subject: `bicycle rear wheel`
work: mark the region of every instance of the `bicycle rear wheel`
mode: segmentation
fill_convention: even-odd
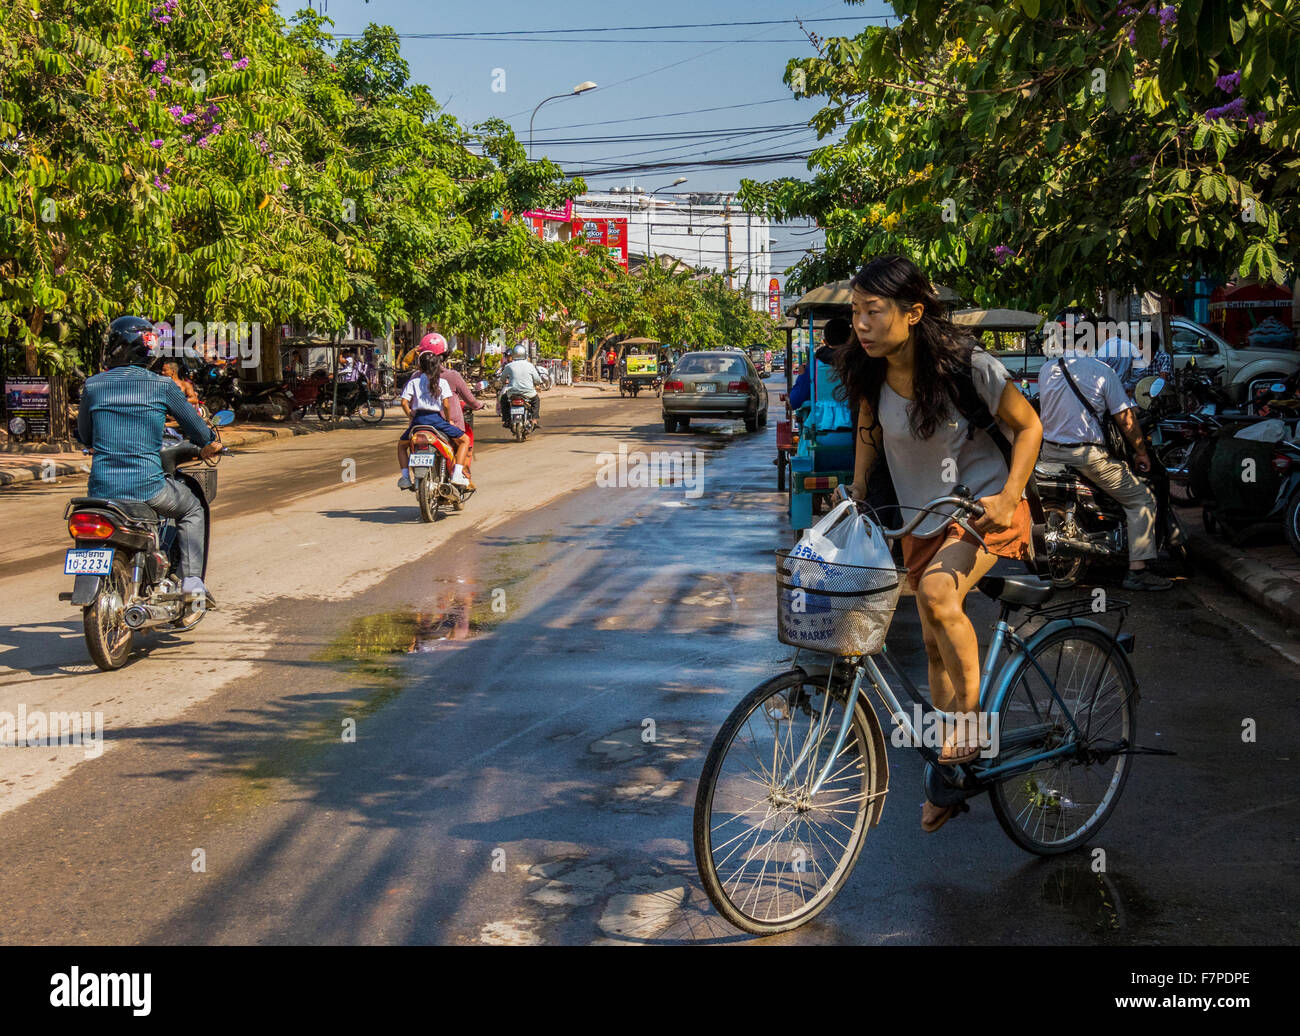
[[[1075,626],[1048,635],[1032,655],[1053,683],[1083,736],[1080,742],[1043,675],[1023,656],[998,714],[999,766],[1077,741],[1077,748],[1068,754],[1033,764],[993,786],[991,796],[994,813],[1007,835],[1023,849],[1039,855],[1054,855],[1075,849],[1094,836],[1111,814],[1128,778],[1136,732],[1136,682],[1118,644],[1105,631]]]
[[[847,687],[840,683],[833,694],[799,670],[766,681],[746,696],[719,730],[705,763],[698,790],[694,818],[694,844],[697,867],[706,892],[720,914],[738,928],[754,934],[774,934],[801,926],[823,910],[847,879],[860,853],[867,830],[879,820],[888,784],[884,740],[875,717],[857,700],[850,729],[826,781],[813,797],[807,793],[827,761],[846,708]]]

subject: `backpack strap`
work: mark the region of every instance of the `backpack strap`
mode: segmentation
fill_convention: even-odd
[[[974,351],[983,347],[975,346],[969,355],[966,364],[958,373],[954,381],[956,392],[955,404],[959,413],[968,420],[967,439],[973,439],[976,429],[982,430],[988,434],[1002,455],[1010,471],[1012,460],[1012,445],[1000,428],[975,386],[972,370]],[[1045,519],[1034,476],[1032,471],[1025,490],[1030,509],[1032,521],[1041,525]]]

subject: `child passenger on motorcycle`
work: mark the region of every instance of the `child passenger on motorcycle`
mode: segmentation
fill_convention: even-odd
[[[401,490],[412,486],[408,464],[410,449],[409,442],[412,430],[418,425],[433,427],[447,437],[455,446],[455,460],[450,482],[455,485],[468,488],[470,482],[463,471],[469,452],[469,441],[464,430],[446,419],[446,404],[453,394],[447,380],[441,374],[441,363],[436,355],[426,352],[418,357],[421,373],[408,381],[401,398],[402,409],[410,418],[410,423],[400,438],[398,446],[399,462],[401,473],[398,485]]]

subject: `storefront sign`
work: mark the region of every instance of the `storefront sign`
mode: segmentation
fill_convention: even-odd
[[[5,380],[5,420],[8,431],[13,437],[27,440],[48,438],[50,434],[50,387],[48,378],[10,376]]]

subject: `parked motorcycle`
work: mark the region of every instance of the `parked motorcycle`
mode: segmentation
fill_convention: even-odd
[[[1046,558],[1046,573],[1055,587],[1062,589],[1076,586],[1092,566],[1112,567],[1127,566],[1129,544],[1125,511],[1122,506],[1080,472],[1064,464],[1040,461],[1035,467],[1035,478],[1045,517],[1037,552]],[[1168,550],[1179,564],[1187,565],[1185,538],[1170,500],[1170,477],[1154,448],[1150,453],[1151,470],[1142,476],[1154,493],[1157,503],[1157,546]],[[1162,380],[1158,378],[1151,394],[1158,395],[1165,389]]]
[[[233,378],[233,386],[235,390],[234,408],[242,417],[255,418],[264,417],[276,422],[290,420],[298,409],[288,384],[284,381],[252,382]]]
[[[336,412],[339,417],[358,417],[364,424],[375,425],[382,421],[385,411],[384,404],[379,394],[373,390],[364,378],[349,381],[339,380],[336,395],[333,378],[328,378],[320,385],[315,406],[315,412],[319,420],[326,422],[334,421]]]
[[[1193,456],[1193,480],[1201,491],[1204,527],[1210,535],[1239,545],[1261,527],[1281,525],[1290,548],[1300,555],[1300,432],[1293,425],[1289,437],[1275,443],[1239,439],[1229,431],[1221,433],[1207,444],[1203,456]]]
[[[448,437],[432,426],[418,425],[411,430],[408,464],[412,486],[419,504],[421,522],[436,521],[445,505],[458,513],[475,490],[455,485],[450,481],[455,462],[455,447]]]
[[[180,558],[178,530],[175,520],[162,517],[142,501],[81,497],[70,500],[64,516],[76,545],[65,554],[65,574],[75,576],[74,590],[59,597],[83,608],[83,632],[92,659],[102,671],[119,670],[127,661],[137,632],[162,626],[189,632],[205,617],[202,605],[185,603],[177,570]],[[204,570],[201,574],[206,579],[207,541],[211,525],[210,505],[217,493],[216,462],[184,469],[179,465],[199,459],[201,448],[183,440],[165,445],[159,453],[164,472],[189,487],[203,505],[205,516]],[[230,424],[235,416],[228,410],[215,413],[212,424],[218,427]]]

